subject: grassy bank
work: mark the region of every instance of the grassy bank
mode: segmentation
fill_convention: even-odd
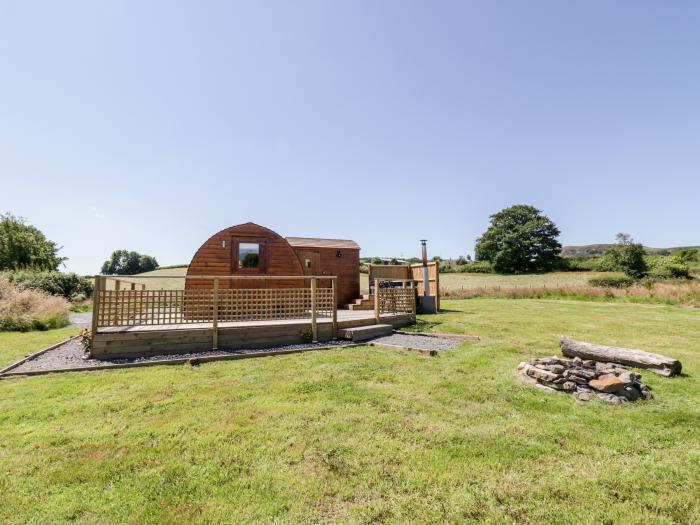
[[[0,490],[4,495],[0,523],[144,523],[357,522],[615,523],[691,523],[700,520],[695,494],[700,491],[700,373],[700,311],[667,306],[534,300],[444,300],[445,313],[421,319],[431,330],[482,335],[481,343],[467,343],[435,359],[408,352],[366,347],[189,367],[165,367],[0,380]],[[518,362],[532,356],[553,354],[561,333],[591,341],[640,347],[681,358],[688,375],[670,380],[644,373],[658,398],[651,402],[612,408],[597,402],[578,404],[566,395],[547,395],[519,382],[513,373]]]

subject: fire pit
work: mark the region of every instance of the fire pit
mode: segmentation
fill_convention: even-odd
[[[609,363],[590,360],[583,360],[579,358],[569,359],[554,357],[532,359],[528,362],[520,363],[517,370],[518,375],[540,389],[548,391],[559,391],[574,395],[579,401],[587,401],[595,397],[612,404],[619,404],[636,401],[642,399],[647,400],[654,399],[650,387],[641,382],[641,375],[633,372],[616,363]]]

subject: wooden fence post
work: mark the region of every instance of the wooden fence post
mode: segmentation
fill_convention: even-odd
[[[413,318],[415,321],[416,311],[416,291],[415,282],[414,282],[412,283],[411,284],[411,290],[413,293],[411,294],[412,312]]]
[[[335,339],[337,338],[337,315],[338,299],[336,278],[331,279],[333,300],[332,323],[332,338]]]
[[[376,324],[380,324],[380,307],[379,300],[380,302],[379,283],[379,279],[374,279],[374,306],[375,320]]]
[[[101,287],[101,282],[102,278],[100,276],[96,276],[94,285],[93,294],[93,301],[92,324],[91,329],[93,337],[97,333],[99,316],[99,299]]]
[[[315,277],[311,277],[311,318],[312,338],[312,342],[318,342],[317,322],[316,301],[316,295],[317,281]]]
[[[219,293],[218,295],[219,287],[219,279],[215,277],[213,284],[213,343],[212,347],[214,351],[218,349],[218,305]]]

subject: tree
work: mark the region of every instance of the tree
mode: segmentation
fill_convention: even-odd
[[[610,271],[620,271],[636,279],[643,277],[649,270],[645,257],[645,251],[643,245],[635,242],[629,234],[623,233],[619,233],[616,237],[616,244],[609,248],[602,257],[598,265],[598,269]]]
[[[383,263],[382,259],[379,257],[376,256],[371,259],[371,264],[373,264],[378,265]]]
[[[556,268],[560,260],[561,245],[557,239],[561,232],[550,219],[535,207],[527,205],[514,205],[491,216],[490,226],[482,236],[476,241],[476,261],[489,261],[497,273],[519,273],[539,271],[550,271]]]
[[[27,269],[47,271],[55,271],[67,259],[58,255],[59,247],[53,242],[47,239],[43,233],[35,227],[27,223],[24,218],[14,216],[10,213],[0,214],[0,270],[12,270]]]
[[[151,256],[138,254],[138,252],[125,250],[115,250],[111,255],[110,259],[104,262],[102,266],[101,273],[107,275],[113,274],[124,275],[132,275],[154,270],[158,268],[158,264],[155,258]]]

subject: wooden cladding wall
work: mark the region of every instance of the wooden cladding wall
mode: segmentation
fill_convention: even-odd
[[[247,223],[222,230],[207,240],[195,254],[188,269],[187,276],[202,275],[248,275],[295,276],[304,274],[301,264],[294,250],[284,238],[267,228],[251,223]],[[251,279],[247,280],[222,280],[220,286],[226,288],[260,289],[269,287],[280,288],[300,288],[304,286],[304,282],[297,280],[277,280],[273,282],[262,280]],[[259,243],[261,248],[259,268],[255,269],[238,267],[238,254],[237,247],[239,243]],[[206,280],[186,279],[186,289],[203,288],[212,288],[213,282]]]
[[[369,283],[373,283],[375,279],[393,279],[404,280],[413,278],[411,272],[410,267],[405,265],[382,265],[368,264]]]
[[[429,289],[430,295],[436,296],[437,308],[440,308],[439,272],[439,262],[429,262],[428,265]],[[423,296],[424,292],[423,271],[423,267],[421,263],[411,265],[412,278],[418,281],[418,294]]]
[[[317,247],[319,248],[301,247],[295,249],[306,275],[322,275],[337,276],[338,294],[338,304],[342,305],[350,303],[360,297],[359,258],[359,249]],[[320,278],[319,287],[330,287],[330,282]],[[311,263],[311,268],[307,268],[304,262],[308,259]]]

